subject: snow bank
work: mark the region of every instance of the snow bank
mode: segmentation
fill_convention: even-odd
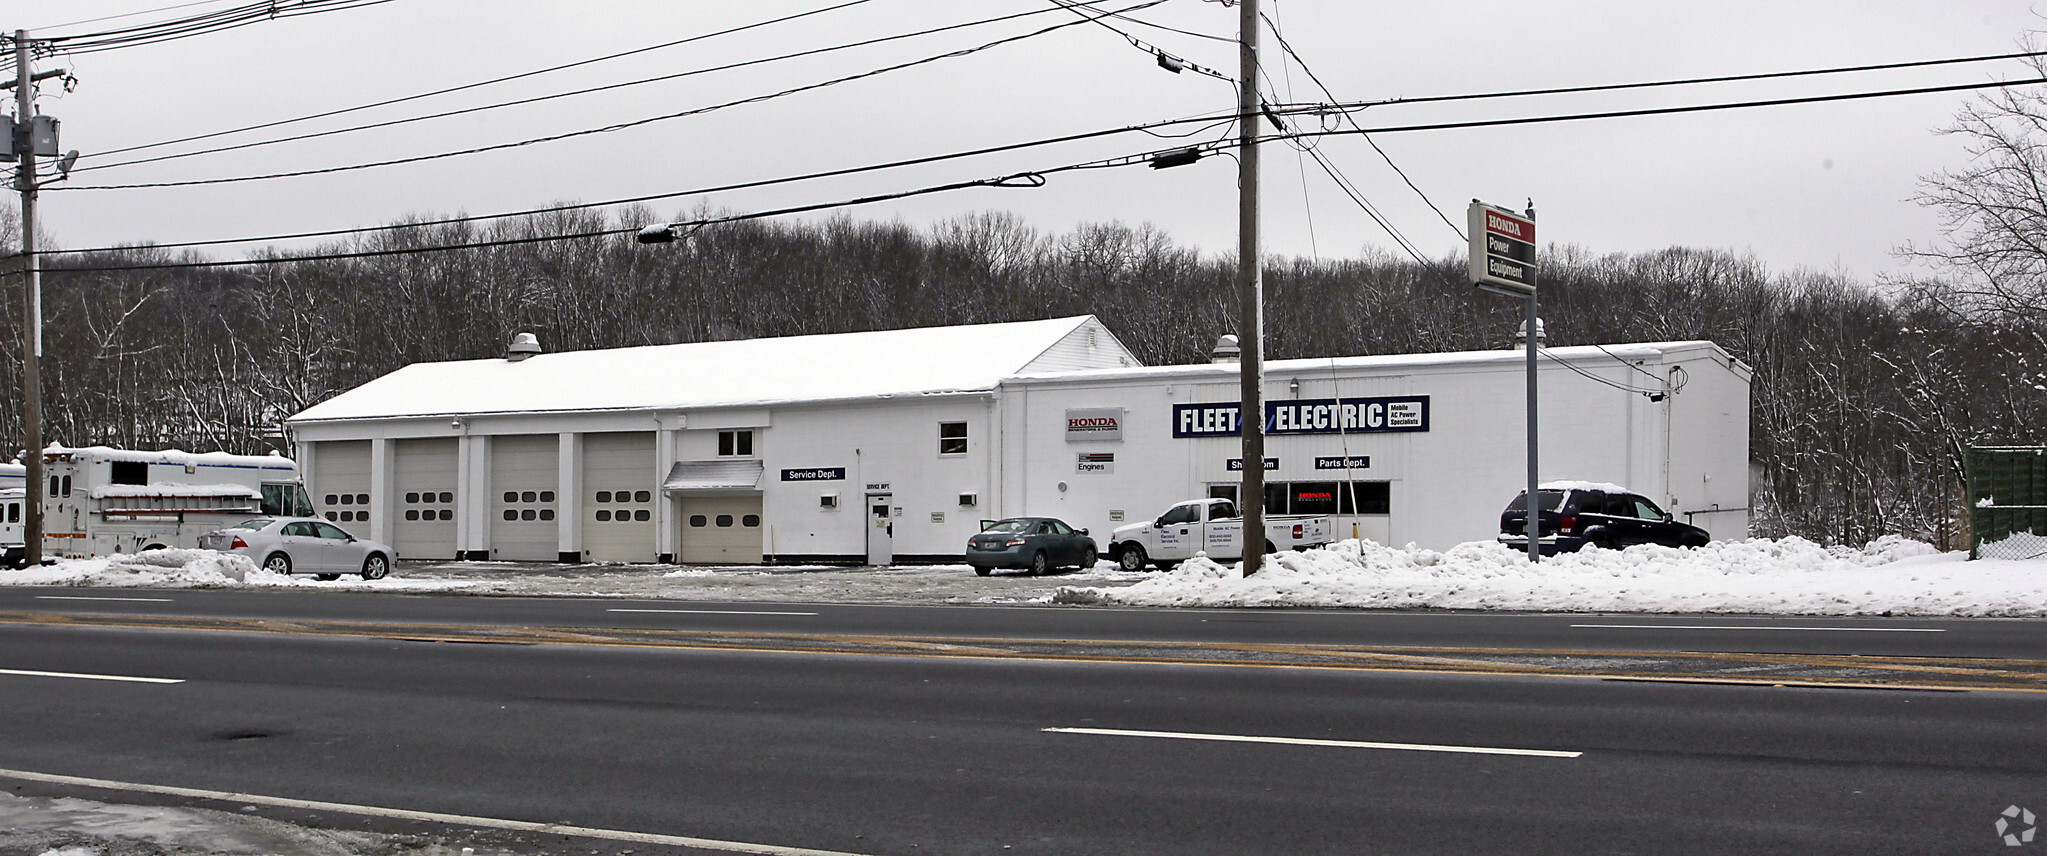
[[[1264,606],[1476,609],[1480,610],[1868,615],[2047,616],[2047,561],[1966,561],[1966,553],[1942,554],[1924,543],[1888,536],[1863,548],[1827,547],[1794,537],[1717,542],[1696,550],[1643,545],[1616,551],[1591,548],[1530,565],[1523,553],[1492,542],[1470,542],[1442,552],[1413,548],[1395,549],[1367,541],[1345,541],[1322,550],[1283,553],[1252,579],[1241,578],[1241,565],[1226,567],[1200,557],[1172,571],[1124,588],[1060,587],[1051,598],[1053,603],[1220,607]]]
[[[368,582],[356,577],[345,577],[340,581],[320,582],[306,576],[281,575],[261,568],[250,559],[238,554],[192,549],[149,550],[97,559],[69,560],[18,570],[0,570],[0,586],[60,586],[201,588],[318,586],[372,589],[437,590],[468,587],[472,583],[441,580],[403,580],[391,578]]]

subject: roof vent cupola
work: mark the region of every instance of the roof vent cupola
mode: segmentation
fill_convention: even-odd
[[[508,347],[506,354],[506,360],[513,362],[517,362],[541,353],[542,349],[535,334],[528,332],[522,332],[515,335]]]
[[[1211,362],[1215,364],[1236,363],[1241,361],[1241,349],[1238,337],[1233,334],[1225,334],[1219,338],[1211,353]]]

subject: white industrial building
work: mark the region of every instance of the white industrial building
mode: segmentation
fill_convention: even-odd
[[[704,563],[864,563],[956,561],[981,520],[1022,515],[1057,516],[1099,535],[1192,496],[1232,495],[1241,473],[1236,363],[1144,367],[1097,319],[1084,318],[542,354],[524,335],[505,358],[410,365],[291,417],[301,468],[318,511],[413,558]],[[1334,514],[1340,534],[1435,548],[1493,536],[1501,510],[1525,483],[1525,355],[1503,351],[1268,361],[1266,365],[1268,506],[1275,512]],[[1546,348],[1541,366],[1541,477],[1624,483],[1723,539],[1747,535],[1749,369],[1708,341]]]

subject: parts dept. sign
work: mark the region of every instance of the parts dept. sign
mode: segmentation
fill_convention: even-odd
[[[1307,434],[1346,434],[1404,432],[1425,432],[1429,430],[1429,398],[1426,394],[1372,398],[1266,401],[1265,432],[1270,435]],[[1239,404],[1235,403],[1173,404],[1173,436],[1177,438],[1238,436],[1240,431]]]
[[[1068,443],[1108,441],[1120,442],[1122,438],[1122,425],[1125,412],[1122,408],[1097,408],[1093,409],[1070,409],[1065,411],[1065,438]]]

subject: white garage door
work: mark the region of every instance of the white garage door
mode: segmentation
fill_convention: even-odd
[[[692,564],[759,564],[763,557],[762,498],[758,496],[742,497],[685,497],[681,501],[682,522],[679,557],[681,562]]]
[[[337,523],[359,537],[370,537],[371,445],[369,441],[338,441],[316,443],[309,492],[319,515]]]
[[[394,497],[396,504],[391,543],[401,557],[425,559],[456,559],[456,489],[458,478],[457,440],[453,438],[396,440],[392,445],[395,460]]]
[[[557,492],[558,478],[559,437],[551,435],[507,435],[490,439],[492,501],[490,519],[490,548],[493,559],[555,562],[560,555]]]
[[[654,498],[657,487],[654,435],[650,432],[592,433],[583,437],[583,541],[590,561],[655,562]]]

